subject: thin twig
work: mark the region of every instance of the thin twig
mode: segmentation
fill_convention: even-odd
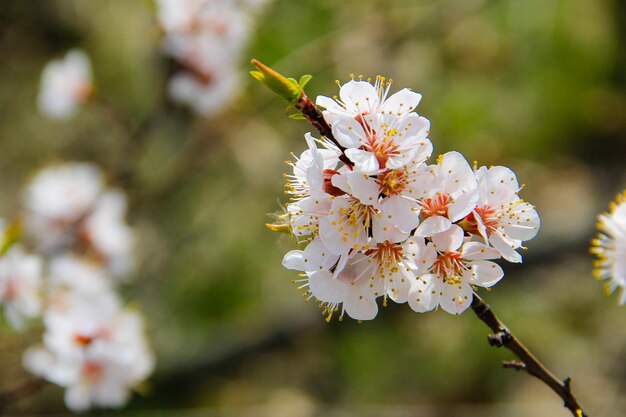
[[[507,328],[494,313],[490,306],[484,303],[479,296],[475,295],[474,296],[471,306],[477,317],[487,325],[495,334],[489,336],[488,341],[491,346],[500,347],[504,347],[514,353],[521,362],[513,361],[503,362],[504,367],[524,371],[537,378],[553,390],[558,396],[562,398],[565,407],[570,410],[573,416],[578,417],[588,417],[580,405],[571,390],[571,379],[568,377],[562,382],[553,375]]]
[[[322,135],[335,144],[341,152],[340,160],[350,166],[354,164],[349,160],[345,154],[346,148],[339,143],[334,136],[331,128],[324,118],[322,113],[309,97],[302,90],[302,95],[295,105],[295,108],[300,111],[303,115],[319,132]]]

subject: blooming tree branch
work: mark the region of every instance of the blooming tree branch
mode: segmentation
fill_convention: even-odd
[[[564,405],[575,417],[587,417],[588,415],[583,410],[577,399],[571,389],[571,380],[569,377],[561,381],[549,370],[516,338],[496,315],[489,305],[485,304],[481,298],[475,294],[471,305],[472,309],[478,318],[486,324],[494,333],[488,337],[488,341],[491,346],[498,347],[503,347],[509,350],[518,357],[521,361],[507,361],[503,362],[503,367],[526,372],[540,380],[554,391],[557,395],[563,399]]]
[[[358,320],[373,320],[379,312],[378,301],[406,304],[415,312],[423,313],[440,308],[451,314],[461,314],[471,306],[476,315],[494,331],[489,340],[490,345],[510,349],[521,361],[505,362],[505,367],[525,371],[541,380],[563,399],[565,406],[577,417],[586,417],[571,390],[569,378],[561,382],[521,344],[476,293],[479,287],[490,288],[504,277],[504,270],[492,260],[501,258],[511,263],[521,263],[523,242],[534,238],[540,226],[540,219],[534,207],[517,195],[522,190],[513,171],[504,166],[472,167],[459,152],[450,152],[439,156],[434,164],[427,164],[434,148],[429,138],[430,121],[415,112],[422,95],[406,88],[390,95],[391,80],[379,76],[374,80],[359,77],[341,85],[338,97],[317,96],[315,104],[304,94],[303,87],[310,78],[288,79],[257,61],[252,62],[259,69],[250,73],[296,108],[324,136],[318,140],[309,133],[305,135],[308,148],[292,163],[293,174],[287,174],[286,192],[291,198],[277,224],[267,225],[271,230],[291,233],[306,248],[288,252],[283,259],[283,266],[300,272],[300,279],[294,281],[307,299],[316,298],[328,321],[336,314],[342,319],[345,315]]]

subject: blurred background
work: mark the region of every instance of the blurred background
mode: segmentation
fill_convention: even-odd
[[[501,369],[500,362],[512,356],[487,345],[488,329],[469,312],[458,317],[441,312],[418,315],[405,306],[388,306],[373,322],[325,322],[315,303],[305,303],[291,281],[296,275],[280,266],[283,253],[296,247],[295,240],[269,232],[264,226],[283,201],[285,160],[305,149],[303,134],[313,129],[305,122],[287,119],[282,101],[247,75],[249,58],[255,57],[289,76],[315,75],[307,90],[309,96],[337,94],[335,80],[348,81],[350,73],[393,78],[393,91],[408,86],[425,95],[417,112],[431,120],[435,153],[457,150],[482,165],[508,165],[527,186],[521,196],[535,205],[543,221],[539,235],[528,243],[524,265],[505,264],[505,279],[491,291],[480,294],[511,329],[556,375],[573,377],[574,391],[591,416],[622,417],[626,408],[626,308],[604,296],[602,286],[591,277],[592,257],[587,253],[597,216],[626,185],[626,2],[615,0],[343,0],[273,0],[253,23],[253,34],[241,66],[241,95],[215,116],[201,117],[168,102],[163,92],[172,65],[160,50],[161,33],[151,1],[2,0],[0,18],[0,217],[10,218],[19,212],[21,190],[38,169],[57,161],[94,161],[108,173],[110,184],[125,188],[130,202],[129,221],[138,235],[139,272],[123,289],[125,299],[142,306],[158,364],[154,375],[124,410],[96,414],[128,416],[483,416],[567,416],[568,412],[548,388],[527,375]],[[43,65],[74,47],[82,48],[91,56],[98,97],[69,122],[50,121],[37,113],[36,98]],[[30,377],[20,364],[23,350],[41,337],[40,327],[20,335],[0,323],[0,392]],[[61,388],[49,384],[9,405],[8,415],[66,415]]]

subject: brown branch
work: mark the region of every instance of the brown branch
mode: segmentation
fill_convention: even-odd
[[[25,397],[33,394],[43,387],[47,383],[44,379],[37,377],[32,377],[4,391],[0,392],[0,414],[11,404],[16,402]]]
[[[341,152],[339,159],[347,165],[351,166],[354,164],[346,157],[345,152],[346,148],[339,143],[334,136],[331,128],[324,118],[322,113],[319,109],[307,95],[303,90],[301,96],[295,105],[295,108],[300,111],[303,115],[318,131],[321,135],[325,137],[337,146],[337,147]]]
[[[578,417],[588,417],[580,405],[571,390],[571,379],[568,377],[562,382],[553,375],[506,327],[495,314],[489,305],[484,303],[480,297],[475,294],[471,306],[474,312],[480,320],[484,322],[495,334],[488,336],[488,341],[491,346],[500,347],[504,347],[514,353],[521,362],[517,361],[508,361],[503,363],[504,367],[526,372],[540,380],[554,391],[558,396],[562,398],[565,407],[570,410],[573,416]]]

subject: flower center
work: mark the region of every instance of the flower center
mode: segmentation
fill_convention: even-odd
[[[465,266],[460,251],[451,251],[440,253],[438,257],[433,264],[432,271],[437,275],[442,278],[445,283],[452,285],[461,283],[461,279]]]
[[[380,265],[384,266],[389,268],[396,265],[401,262],[403,253],[401,244],[391,243],[385,241],[385,243],[379,243],[376,248],[371,249],[365,252],[366,255],[373,256]]]
[[[448,207],[451,202],[449,194],[445,193],[439,193],[433,198],[429,197],[424,199],[420,202],[421,208],[421,214],[424,218],[428,218],[434,216],[441,216],[448,217]]]
[[[383,173],[378,175],[377,180],[382,194],[388,196],[397,195],[402,192],[406,185],[406,176],[404,170],[388,170]]]
[[[490,206],[484,206],[482,207],[478,207],[464,219],[463,226],[466,231],[470,233],[477,234],[479,233],[478,226],[478,220],[475,215],[478,215],[482,223],[486,229],[487,236],[491,236],[489,235],[499,227],[499,219],[496,213],[496,209]]]

